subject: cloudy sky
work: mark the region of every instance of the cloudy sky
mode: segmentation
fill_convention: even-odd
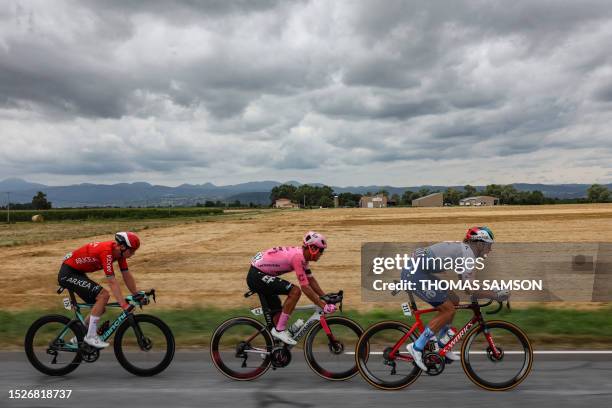
[[[398,186],[440,184],[612,182],[612,8],[609,1],[335,1],[211,1],[200,4],[160,1],[7,1],[0,3],[0,178],[18,177],[54,185],[78,182],[146,181],[170,185],[210,182],[225,184],[259,180],[322,182],[335,185],[389,184]]]

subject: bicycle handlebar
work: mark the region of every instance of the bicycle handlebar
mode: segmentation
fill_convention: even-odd
[[[343,291],[344,290],[340,290],[336,293],[329,293],[324,295],[319,298],[328,304],[339,304],[339,309],[340,313],[342,311]]]
[[[497,300],[498,306],[495,310],[484,312],[489,315],[490,315],[498,313],[501,311],[504,305],[504,302],[502,301],[498,301]],[[510,302],[508,301],[506,301],[506,306],[509,311],[511,310]],[[487,306],[494,302],[491,299],[490,301],[483,305],[480,306],[482,307]]]
[[[127,297],[126,296],[126,301],[132,305],[133,307],[138,306],[142,309],[143,304],[148,304],[148,301],[147,303],[143,303],[140,298],[141,293],[137,294],[139,295],[131,295]],[[156,300],[155,289],[151,289],[151,290],[142,294],[145,298],[152,298],[156,304]]]

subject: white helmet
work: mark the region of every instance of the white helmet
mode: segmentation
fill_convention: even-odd
[[[323,249],[327,248],[327,244],[325,236],[321,234],[314,231],[310,231],[305,234],[303,241],[303,246],[315,246],[319,248],[319,249]]]

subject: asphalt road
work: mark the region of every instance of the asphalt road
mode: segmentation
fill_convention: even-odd
[[[69,376],[57,378],[44,376],[30,366],[22,352],[1,352],[0,357],[0,407],[124,407],[128,406],[176,408],[187,407],[302,407],[444,407],[476,405],[495,407],[592,407],[609,406],[612,396],[612,355],[536,355],[532,373],[517,389],[506,392],[491,392],[479,389],[468,380],[458,364],[450,365],[440,377],[421,376],[410,388],[393,392],[376,390],[362,380],[359,375],[346,382],[327,382],[311,372],[297,352],[290,367],[269,372],[254,382],[238,382],[227,379],[216,371],[205,352],[178,352],[171,366],[158,376],[150,378],[136,377],[126,372],[115,360],[111,352],[105,353],[98,362],[81,366]],[[69,400],[23,400],[9,399],[10,389],[71,389],[72,394]]]

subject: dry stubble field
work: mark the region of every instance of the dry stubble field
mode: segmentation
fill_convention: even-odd
[[[251,217],[223,217],[207,222],[155,227],[140,232],[143,244],[139,252],[130,262],[130,267],[142,288],[156,287],[159,295],[157,307],[203,306],[236,307],[254,304],[255,300],[245,300],[241,294],[247,289],[244,280],[250,259],[259,250],[278,245],[298,245],[303,233],[311,228],[328,235],[329,250],[312,269],[325,290],[344,289],[347,295],[345,306],[363,311],[374,306],[360,302],[360,248],[362,243],[381,241],[389,242],[459,240],[469,225],[487,225],[494,229],[498,242],[553,242],[572,241],[591,242],[612,241],[612,205],[508,206],[481,208],[420,208],[287,210],[258,212]],[[0,278],[0,309],[11,310],[58,306],[62,297],[55,294],[57,272],[64,254],[89,241],[113,239],[111,234],[92,237],[0,248],[2,271]],[[94,280],[104,280],[99,272],[91,275]],[[78,223],[71,223],[65,228],[81,228]],[[293,274],[286,274],[290,280],[295,280]]]

